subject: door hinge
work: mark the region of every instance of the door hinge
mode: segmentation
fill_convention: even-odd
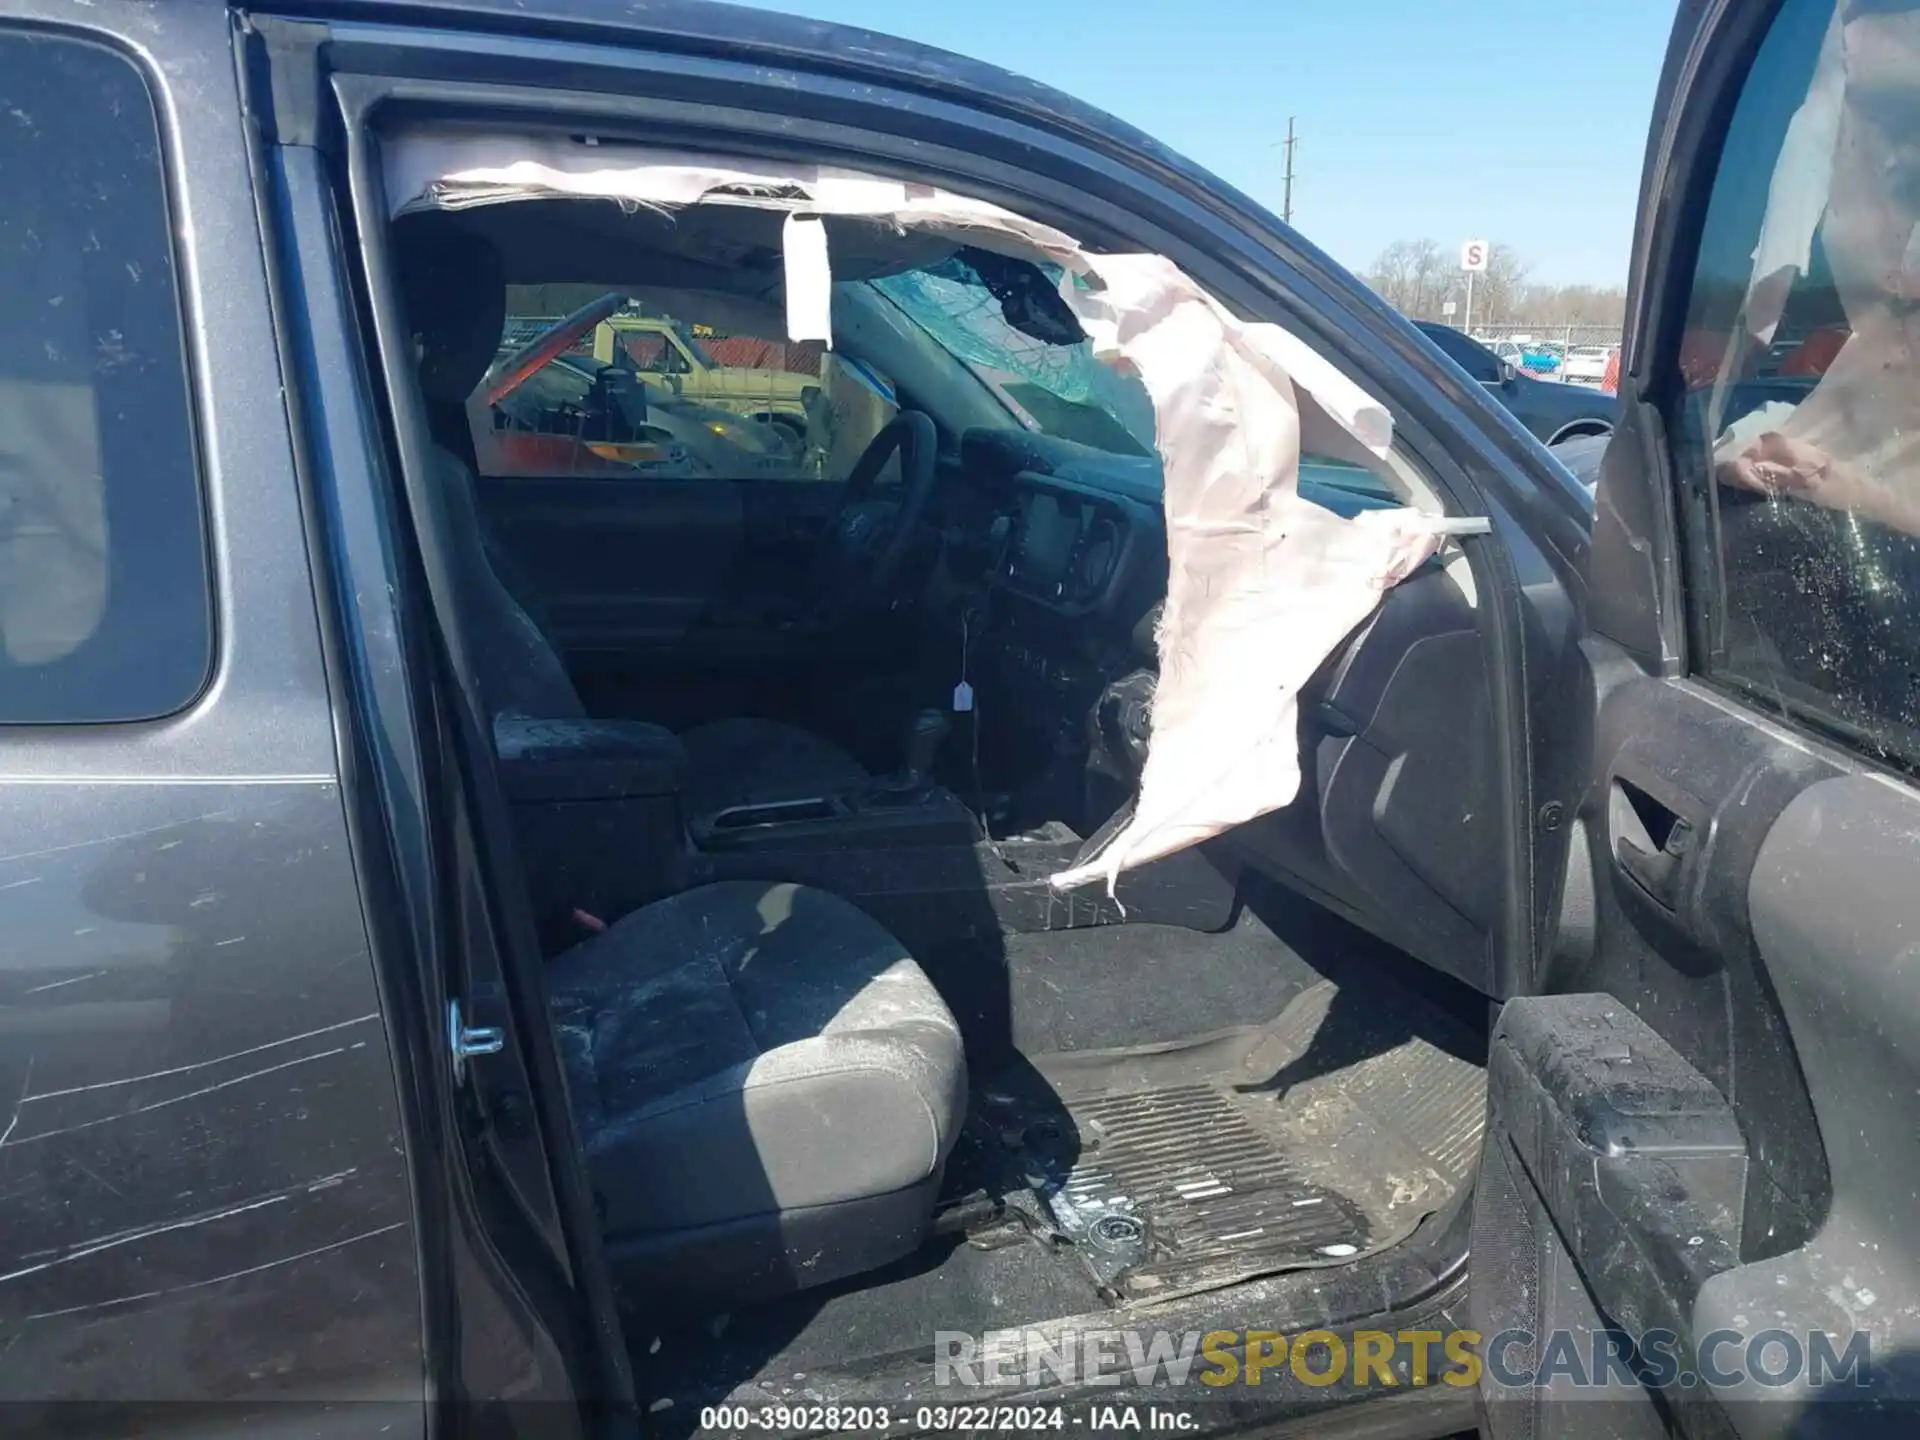
[[[464,1084],[466,1076],[466,1062],[470,1057],[496,1054],[502,1051],[505,1045],[504,1030],[500,1027],[470,1027],[465,1024],[459,1000],[455,999],[448,1003],[449,1042],[455,1085]]]

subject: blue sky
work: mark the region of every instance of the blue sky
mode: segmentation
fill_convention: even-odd
[[[1293,217],[1300,230],[1347,265],[1360,270],[1393,239],[1431,237],[1451,247],[1471,235],[1512,244],[1532,265],[1536,281],[1624,283],[1644,142],[1675,0],[1167,0],[748,0],[763,6],[870,28],[956,50],[1044,81],[1127,119],[1279,211],[1283,138],[1289,112],[1299,117]]]

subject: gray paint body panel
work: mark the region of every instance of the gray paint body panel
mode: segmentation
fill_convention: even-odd
[[[339,789],[335,738],[264,271],[228,17],[222,7],[6,0],[0,16],[105,41],[140,60],[160,108],[213,554],[218,657],[211,687],[188,711],[151,725],[0,729],[0,1396],[19,1401],[385,1399],[416,1407],[425,1391],[417,1235],[394,1076]]]
[[[0,786],[0,837],[34,836],[36,848],[0,859],[0,932],[8,937],[0,1012],[0,1212],[0,1326],[15,1332],[0,1363],[0,1392],[12,1399],[164,1400],[339,1396],[400,1399],[420,1389],[411,1203],[391,1075],[335,786],[330,783],[87,783]]]

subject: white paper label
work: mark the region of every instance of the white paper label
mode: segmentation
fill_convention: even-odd
[[[974,706],[974,688],[967,682],[963,680],[954,688],[952,708],[955,713],[964,713],[972,711]]]
[[[788,334],[791,341],[818,340],[831,347],[831,324],[830,313],[832,280],[825,227],[819,218],[788,214],[783,225],[784,280]]]

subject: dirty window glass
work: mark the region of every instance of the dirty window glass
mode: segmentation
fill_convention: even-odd
[[[898,411],[891,385],[871,369],[815,343],[772,338],[773,323],[741,324],[679,300],[671,310],[630,291],[566,285],[508,286],[508,316],[494,363],[467,404],[479,472],[488,476],[845,480],[862,451]],[[897,461],[890,461],[880,480],[897,474]]]
[[[205,547],[161,158],[152,100],[138,70],[115,52],[82,41],[0,32],[0,337],[0,723],[58,723],[145,719],[173,712],[193,699],[207,680],[212,648]]]
[[[1757,58],[1729,128],[1705,223],[1683,339],[1676,360],[1679,400],[1671,425],[1700,558],[1692,602],[1702,668],[1763,704],[1819,726],[1879,759],[1909,766],[1920,759],[1920,0],[1787,0]]]

